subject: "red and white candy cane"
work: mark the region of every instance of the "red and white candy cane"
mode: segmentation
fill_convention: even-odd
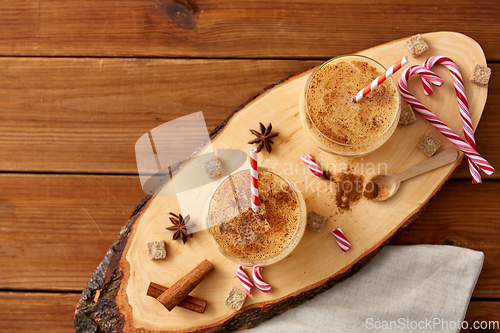
[[[440,86],[445,82],[440,77],[425,67],[421,66],[413,66],[404,70],[399,79],[399,90],[404,99],[420,114],[431,123],[444,135],[470,158],[482,170],[488,175],[490,175],[494,172],[494,168],[467,142],[465,141],[420,102],[411,94],[408,88],[408,79],[414,74],[419,74],[425,77],[427,82],[439,86]]]
[[[323,172],[323,171],[321,168],[315,161],[310,154],[306,154],[302,156],[301,155],[301,160],[305,163],[311,172],[318,178],[322,176]]]
[[[249,294],[251,294],[253,289],[253,284],[249,277],[243,269],[241,265],[236,272],[236,275],[240,281],[247,292]]]
[[[464,86],[462,77],[459,68],[450,58],[442,56],[433,56],[424,62],[423,66],[430,70],[434,66],[439,64],[445,66],[450,71],[455,89],[456,92],[465,139],[471,146],[472,148],[477,149],[474,134],[470,112]],[[481,183],[482,181],[478,166],[469,157],[468,161],[473,183]],[[424,76],[421,77],[424,87],[428,86],[430,89],[424,89],[425,95],[430,95],[434,92],[432,86]]]
[[[332,233],[339,246],[344,253],[348,251],[351,247],[351,245],[348,241],[343,232],[340,228],[336,228],[338,229],[332,230]]]
[[[262,273],[262,267],[258,266],[254,266],[253,268],[252,275],[255,286],[260,290],[264,292],[269,293],[272,291],[272,286],[269,284],[263,281],[261,273]]]
[[[252,210],[256,213],[258,212],[259,206],[258,180],[257,156],[257,150],[255,147],[251,147],[253,148],[250,148],[250,162],[251,184],[251,200]]]

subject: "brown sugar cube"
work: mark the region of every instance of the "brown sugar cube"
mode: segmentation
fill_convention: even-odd
[[[475,83],[482,85],[487,85],[489,81],[491,74],[491,68],[477,64],[476,63],[472,74],[471,75],[470,80]]]
[[[236,288],[232,287],[231,287],[227,296],[224,302],[225,305],[238,311],[239,310],[241,309],[246,299],[247,295],[246,293]]]
[[[222,166],[218,158],[214,156],[209,157],[209,158],[202,160],[201,164],[203,169],[204,169],[209,178],[218,178],[219,174],[219,172],[222,173]]]
[[[321,232],[322,228],[323,228],[326,217],[314,211],[310,211],[308,212],[307,221],[307,228],[313,231],[317,232]]]
[[[405,41],[405,44],[407,48],[411,54],[412,55],[417,57],[424,53],[424,52],[428,50],[428,46],[420,34],[418,34],[414,36]]]
[[[166,258],[166,246],[164,241],[162,240],[157,240],[159,241],[148,242],[147,245],[148,255],[150,260],[155,260],[162,259]]]
[[[401,113],[399,121],[400,126],[401,125],[407,125],[411,124],[416,121],[416,117],[414,112],[411,106],[410,105],[406,105],[401,109]]]
[[[418,145],[421,150],[425,154],[430,157],[434,155],[436,151],[440,148],[441,144],[441,142],[435,137],[430,133],[427,133],[426,135]]]

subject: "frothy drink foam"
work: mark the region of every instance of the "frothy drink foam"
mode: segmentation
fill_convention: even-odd
[[[346,144],[361,144],[373,140],[382,134],[391,124],[397,112],[398,103],[396,88],[391,80],[387,80],[357,103],[351,103],[351,97],[376,78],[383,72],[366,62],[346,59],[331,63],[320,70],[313,79],[308,91],[307,102],[311,119],[319,131],[332,140]]]
[[[300,99],[300,114],[303,125],[311,139],[319,146],[325,150],[340,154],[353,155],[364,154],[374,150],[384,143],[391,135],[397,125],[399,115],[400,101],[397,89],[392,79],[388,79],[357,103],[351,102],[351,97],[379,76],[386,69],[371,59],[357,56],[343,56],[325,63],[308,82]]]
[[[298,227],[300,211],[297,198],[293,190],[286,181],[271,172],[259,170],[259,211],[256,215],[251,209],[250,175],[249,171],[244,171],[234,174],[223,182],[215,192],[210,204],[209,217],[210,228],[214,237],[221,247],[234,256],[247,259],[263,259],[278,253],[291,241]]]

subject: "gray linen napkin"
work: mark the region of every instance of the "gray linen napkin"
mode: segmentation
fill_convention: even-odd
[[[465,315],[471,295],[482,267],[484,256],[482,252],[451,246],[429,245],[415,245],[411,246],[387,246],[363,269],[350,278],[311,300],[250,330],[254,332],[376,332],[457,332]]]

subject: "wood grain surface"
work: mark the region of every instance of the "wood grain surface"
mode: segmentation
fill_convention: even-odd
[[[101,260],[136,205],[144,195],[140,187],[138,177],[112,176],[51,175],[0,174],[0,260],[0,289],[51,290],[82,290],[94,270]]]
[[[379,1],[373,0],[360,2],[315,0],[311,1],[283,0],[271,1],[258,1],[236,0],[225,2],[214,0],[130,0],[54,1],[4,0],[0,6],[0,12],[7,13],[7,18],[0,21],[0,55],[56,56],[159,57],[290,58],[308,58],[325,59],[334,55],[352,53],[394,40],[420,33],[446,30],[465,33],[480,43],[491,60],[500,60],[500,31],[498,20],[500,13],[496,0],[439,2],[431,0],[422,0],[417,3],[394,0]]]
[[[500,311],[500,302],[496,301],[491,302],[483,301],[474,301],[470,303],[465,319],[469,324],[467,329],[461,330],[461,333],[480,333],[484,332],[491,333],[496,333],[500,332],[500,327],[498,323],[498,318]],[[474,328],[474,325],[477,325],[475,326],[479,328]],[[494,322],[496,319],[497,323]],[[483,325],[483,328],[480,326]],[[477,322],[476,324],[473,322]]]
[[[266,87],[290,76],[298,74],[318,64],[318,61],[190,60],[144,59],[0,58],[0,106],[3,120],[0,124],[2,155],[0,162],[0,170],[31,172],[100,173],[137,174],[135,143],[144,133],[157,126],[187,114],[203,111],[208,130],[212,131],[219,124],[235,109]]]
[[[203,111],[209,132],[221,123],[230,113],[266,87],[290,76],[298,74],[320,63],[319,61],[249,60],[187,60],[141,59],[0,58],[0,105],[2,120],[0,124],[2,155],[0,162],[0,170],[22,172],[102,173],[137,174],[134,145],[141,135],[153,128],[176,118],[198,111]],[[493,165],[500,165],[500,133],[498,129],[500,123],[500,64],[492,64],[493,74],[489,89],[488,101],[476,134],[478,149]],[[464,164],[455,177],[469,178],[468,166]],[[500,179],[500,172],[488,178]]]
[[[43,293],[21,292],[0,292],[0,332],[32,332],[36,331],[41,332],[61,333],[74,332],[73,325],[73,318],[75,305],[81,296],[80,294],[70,293]]]
[[[79,294],[61,293],[0,292],[0,331],[5,332],[33,332],[33,327],[36,327],[39,332],[49,332],[60,333],[73,332],[73,321],[74,307],[80,296]],[[474,321],[489,321],[493,318],[498,318],[498,313],[500,313],[500,302],[496,301],[489,302],[483,301],[474,301],[471,302],[465,318],[471,328]],[[493,333],[500,332],[500,330],[476,330],[470,329],[460,331],[464,333],[487,332]]]
[[[145,131],[177,117],[202,110],[210,131],[243,103],[252,98],[266,86],[301,72],[333,56],[353,52],[417,33],[446,30],[462,32],[479,42],[493,71],[487,103],[476,135],[479,151],[496,167],[500,167],[500,130],[500,6],[496,0],[439,2],[427,0],[403,3],[395,0],[373,1],[280,1],[155,0],[53,1],[3,0],[0,4],[0,220],[0,332],[33,332],[34,327],[45,332],[73,332],[73,313],[83,287],[143,195],[137,178],[133,144]],[[498,234],[500,182],[498,172],[477,187],[470,184],[467,164],[465,160],[453,178],[436,196],[421,216],[391,244],[451,244],[485,251],[485,264],[473,296],[467,317],[499,321],[500,240]]]
[[[0,236],[0,268],[0,289],[27,290],[66,290],[71,291],[83,289],[93,271],[115,238],[117,233],[133,211],[135,206],[143,195],[137,176],[78,176],[35,175],[28,177],[24,175],[1,175],[0,180],[0,201],[0,228],[3,232]],[[500,298],[500,289],[497,282],[500,274],[500,246],[498,236],[498,221],[500,217],[500,193],[495,182],[487,182],[478,187],[464,181],[449,181],[436,195],[424,212],[400,235],[392,241],[390,245],[429,244],[442,244],[455,245],[486,252],[484,267],[473,296],[487,298]],[[29,188],[41,195],[31,195],[30,200],[25,200]],[[80,191],[69,190],[74,186],[81,187]],[[56,213],[59,217],[53,220]]]

